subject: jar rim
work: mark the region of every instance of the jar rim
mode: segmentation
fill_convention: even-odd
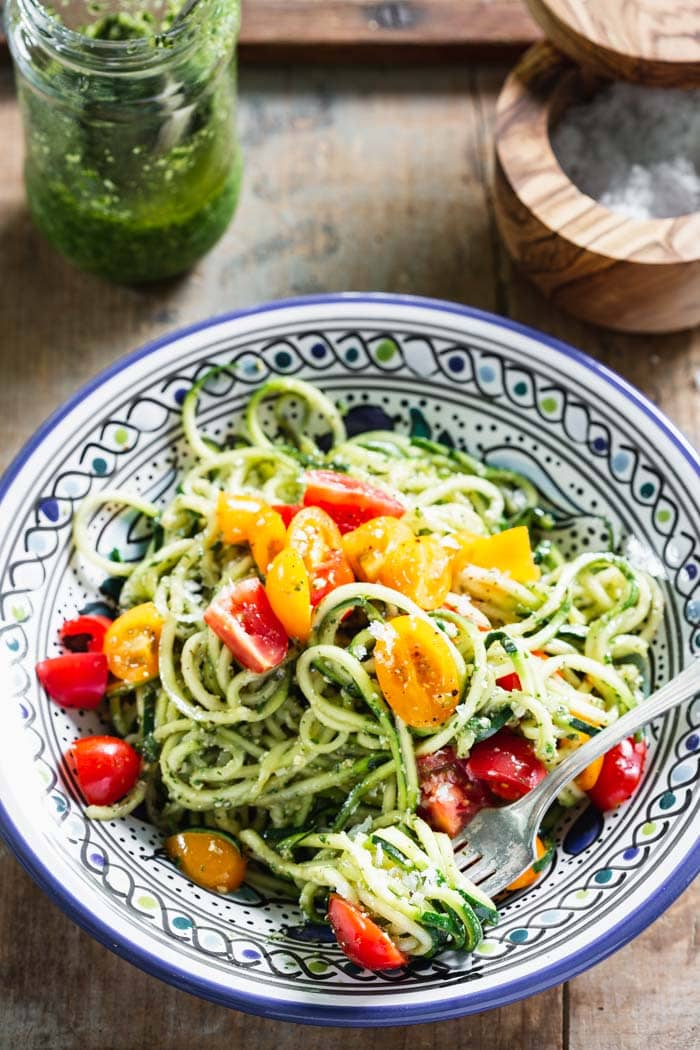
[[[202,13],[207,8],[207,0],[196,0],[190,5],[186,0],[182,7],[189,7],[184,17],[166,30],[143,37],[136,37],[125,40],[110,40],[91,37],[67,26],[54,16],[43,0],[16,0],[17,7],[41,38],[43,45],[66,61],[82,66],[108,68],[115,73],[122,69],[144,68],[159,65],[164,61],[179,57],[196,44]]]

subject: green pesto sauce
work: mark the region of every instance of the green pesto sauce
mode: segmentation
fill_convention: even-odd
[[[73,97],[58,105],[20,81],[20,100],[24,110],[27,135],[26,186],[30,210],[39,229],[69,259],[80,268],[122,283],[142,283],[172,277],[190,268],[218,240],[228,226],[238,200],[241,178],[241,160],[235,133],[234,64],[212,62],[212,49],[223,47],[213,25],[208,52],[206,39],[195,60],[172,76],[168,72],[122,79],[87,77],[77,102]],[[106,15],[83,32],[94,39],[118,41],[152,37],[156,47],[164,24],[157,25],[148,13]],[[204,72],[205,84],[188,95],[188,75],[201,86]],[[205,80],[209,62],[214,70],[211,83]],[[221,0],[223,7],[236,0]],[[162,97],[174,99],[163,104]]]

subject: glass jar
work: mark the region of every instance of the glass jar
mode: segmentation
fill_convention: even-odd
[[[78,267],[124,283],[141,283],[174,276],[190,268],[223,234],[235,210],[241,181],[241,160],[235,129],[235,50],[239,21],[239,0],[185,0],[172,6],[173,0],[130,4],[129,0],[65,0],[52,9],[35,0],[6,0],[6,29],[14,61],[26,142],[25,179],[29,208],[37,225],[53,245]]]

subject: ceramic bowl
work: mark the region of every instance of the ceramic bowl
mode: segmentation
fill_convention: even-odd
[[[700,649],[699,457],[650,403],[613,373],[571,348],[503,319],[443,302],[352,294],[279,303],[222,317],[166,337],[118,361],[79,392],[40,428],[6,473],[0,491],[3,527],[0,537],[0,648],[6,668],[0,718],[0,831],[42,888],[80,925],[133,963],[189,992],[266,1017],[324,1024],[393,1025],[448,1018],[504,1004],[554,985],[595,963],[635,936],[673,901],[698,871],[697,823],[700,744],[700,698],[653,725],[650,757],[642,785],[629,803],[600,819],[591,809],[570,811],[558,830],[556,857],[539,884],[506,900],[499,920],[471,956],[454,953],[412,965],[403,973],[375,974],[353,967],[334,944],[308,938],[295,907],[248,890],[226,897],[195,888],[158,853],[158,835],[137,817],[106,823],[88,822],[61,756],[77,735],[99,730],[97,715],[63,710],[42,695],[33,672],[36,661],[55,651],[58,624],[90,602],[104,600],[99,577],[86,576],[72,550],[70,522],[76,502],[102,487],[129,486],[158,500],[174,489],[183,451],[179,414],[184,393],[211,365],[235,361],[236,369],[212,382],[201,398],[201,418],[209,434],[220,441],[236,423],[252,389],[272,375],[300,375],[346,406],[350,431],[385,426],[455,444],[492,463],[521,469],[573,523],[562,540],[570,551],[601,546],[609,519],[619,543],[632,536],[662,580],[667,602],[663,624],[653,648],[653,678],[660,684]],[[121,518],[104,517],[100,544],[138,543],[137,531]]]

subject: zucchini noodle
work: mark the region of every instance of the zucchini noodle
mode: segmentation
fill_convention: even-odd
[[[245,416],[247,435],[233,447],[217,447],[196,422],[198,396],[215,369],[190,389],[183,406],[184,430],[194,461],[168,505],[160,508],[131,493],[108,490],[86,499],[74,518],[74,539],[81,556],[101,570],[124,579],[120,608],[152,601],[163,623],[158,650],[158,674],[142,684],[114,683],[108,691],[111,723],[144,756],[142,779],[126,799],[113,807],[90,807],[89,817],[110,820],[144,806],[149,819],[166,833],[201,825],[236,835],[249,855],[249,881],[295,894],[309,919],[323,921],[330,892],[368,911],[406,954],[428,956],[446,948],[472,950],[496,912],[492,903],[458,870],[447,834],[433,830],[421,815],[421,765],[444,748],[465,761],[476,743],[505,726],[531,741],[536,757],[552,770],[588,728],[591,734],[643,699],[647,652],[664,610],[660,588],[653,578],[613,552],[585,553],[567,561],[544,534],[553,521],[530,481],[512,472],[486,466],[457,449],[391,432],[371,432],[347,439],[340,411],[316,389],[296,379],[273,379],[251,397]],[[220,492],[257,497],[270,504],[300,502],[307,468],[331,469],[380,488],[406,508],[401,521],[416,537],[431,536],[446,550],[459,550],[462,534],[486,538],[519,524],[529,525],[540,577],[526,584],[503,570],[461,561],[443,606],[426,612],[398,589],[358,580],[332,589],[316,607],[307,643],[292,645],[281,664],[261,674],[243,668],[204,619],[205,609],[225,586],[259,574],[247,543],[223,543],[216,512]],[[445,648],[460,690],[455,706],[438,725],[412,727],[393,710],[378,681],[376,652],[398,616],[411,619]],[[117,506],[152,521],[153,535],[140,561],[113,561],[96,552],[92,537],[98,523]],[[324,453],[311,435],[325,433],[332,446]],[[573,785],[560,796],[566,805],[582,793]]]

